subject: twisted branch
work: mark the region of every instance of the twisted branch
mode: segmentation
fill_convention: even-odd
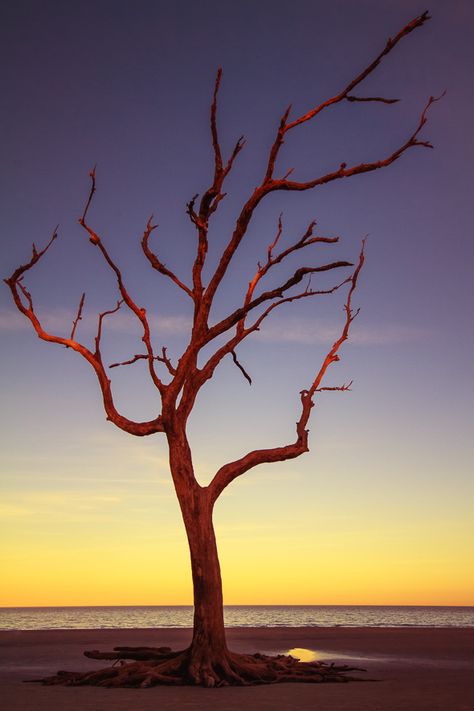
[[[39,338],[47,342],[55,343],[74,350],[82,356],[92,367],[97,377],[102,394],[104,407],[108,420],[124,431],[137,436],[143,436],[164,431],[161,415],[150,421],[142,422],[137,422],[130,420],[119,413],[114,404],[110,381],[107,376],[100,357],[100,352],[93,353],[84,345],[74,339],[74,332],[70,338],[62,337],[48,332],[43,327],[35,311],[31,295],[23,283],[23,277],[41,258],[47,251],[57,236],[57,228],[46,247],[38,252],[34,244],[30,261],[17,268],[10,277],[4,280],[9,287],[15,304],[18,309],[31,323]],[[75,322],[76,326],[82,311],[80,305]],[[22,295],[26,300],[26,305],[22,299]],[[73,324],[73,333],[76,328]]]

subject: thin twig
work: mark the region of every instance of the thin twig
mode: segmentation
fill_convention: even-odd
[[[77,314],[75,319],[73,322],[70,338],[72,341],[74,338],[75,332],[79,321],[82,320],[82,313],[84,305],[85,299],[85,292],[84,292],[81,297],[78,308]]]
[[[239,369],[251,386],[252,382],[251,378],[244,368],[238,360],[236,354],[234,350],[231,350],[230,352],[232,356],[233,360],[235,364]]]

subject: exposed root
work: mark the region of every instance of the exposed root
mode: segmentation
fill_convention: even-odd
[[[258,653],[252,655],[238,654],[227,651],[217,659],[209,655],[196,655],[191,648],[174,653],[168,647],[116,647],[110,652],[89,651],[83,652],[88,658],[114,660],[114,664],[109,667],[85,673],[61,671],[52,676],[30,681],[50,685],[66,685],[71,686],[90,685],[111,688],[129,687],[134,688],[144,688],[159,685],[199,685],[208,687],[241,686],[295,682],[300,683],[335,683],[364,680],[359,677],[350,676],[350,672],[361,672],[365,670],[345,665],[339,666],[322,662],[301,662],[290,655],[269,656]]]

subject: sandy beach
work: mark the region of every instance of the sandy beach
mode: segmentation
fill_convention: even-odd
[[[156,687],[142,690],[128,689],[111,690],[87,687],[47,687],[22,681],[53,673],[59,669],[87,670],[104,663],[87,660],[82,654],[85,649],[110,649],[116,645],[163,645],[179,648],[185,647],[191,637],[188,629],[0,631],[0,697],[5,710],[42,711],[53,709],[57,711],[144,711],[160,709],[167,711],[216,709],[220,711],[236,711],[246,707],[249,711],[300,711],[317,708],[322,711],[474,711],[474,628],[308,628],[232,628],[228,630],[229,647],[239,652],[285,652],[297,648],[313,650],[322,659],[364,667],[368,671],[358,676],[378,680],[373,682],[342,684],[285,684],[244,688],[225,688],[217,689]]]

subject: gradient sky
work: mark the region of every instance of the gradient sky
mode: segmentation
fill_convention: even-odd
[[[227,604],[474,604],[472,446],[473,83],[473,5],[470,0],[430,1],[431,22],[405,39],[358,92],[403,98],[399,105],[348,104],[334,108],[287,138],[279,165],[281,173],[294,166],[296,178],[310,179],[341,164],[381,159],[404,141],[416,125],[428,96],[448,92],[432,109],[423,136],[435,143],[435,150],[413,149],[388,169],[334,184],[310,193],[272,196],[261,208],[222,290],[216,316],[234,308],[273,236],[279,212],[283,212],[286,245],[300,235],[314,216],[322,234],[341,235],[341,244],[303,255],[307,264],[357,256],[362,237],[368,233],[367,260],[355,301],[362,308],[340,362],[328,373],[327,386],[354,379],[352,393],[321,393],[311,420],[310,453],[296,460],[252,470],[228,488],[217,504],[215,516]],[[224,67],[218,122],[226,153],[241,133],[248,141],[227,184],[228,195],[211,231],[211,263],[228,236],[239,207],[260,178],[281,112],[292,101],[295,116],[341,90],[406,22],[427,8],[417,0],[183,2],[104,0],[71,3],[19,1],[4,4],[1,11],[2,105],[1,276],[29,258],[32,240],[42,246],[58,222],[61,238],[26,281],[46,324],[67,335],[81,292],[87,291],[86,312],[78,335],[90,344],[97,312],[115,305],[116,286],[76,222],[88,193],[88,172],[96,162],[98,189],[89,219],[121,266],[131,293],[150,310],[162,343],[175,358],[184,344],[190,315],[186,298],[158,278],[141,256],[139,238],[152,211],[160,225],[152,244],[165,262],[187,279],[196,237],[184,210],[185,202],[208,186],[212,168],[208,115],[216,67]],[[6,286],[0,291],[1,373],[1,518],[2,536],[0,605],[191,604],[191,578],[184,531],[169,475],[164,437],[134,438],[106,423],[94,375],[78,355],[39,341],[26,320],[14,311]],[[206,483],[221,464],[253,448],[283,444],[293,439],[301,388],[307,387],[344,317],[336,297],[292,305],[240,348],[239,357],[254,379],[251,389],[230,360],[198,399],[189,430],[199,480]],[[128,417],[146,419],[156,414],[156,391],[149,387],[142,364],[113,371],[117,404]],[[124,313],[109,320],[103,353],[110,363],[139,353],[138,329]]]

